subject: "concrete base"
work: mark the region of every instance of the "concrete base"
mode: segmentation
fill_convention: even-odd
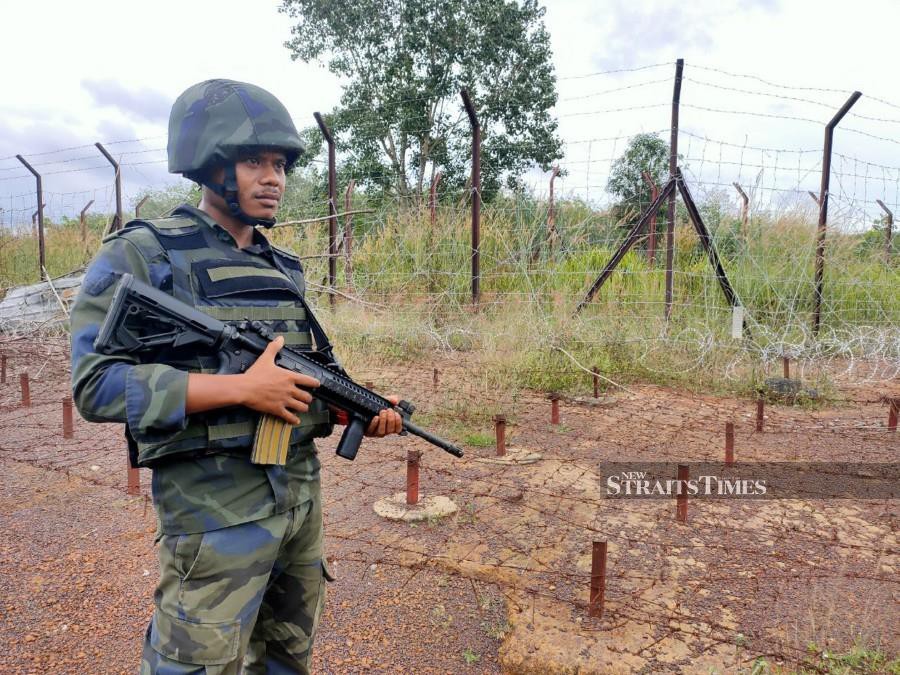
[[[506,465],[521,465],[532,464],[542,459],[542,455],[538,452],[529,448],[515,447],[506,447],[506,455],[500,456],[478,457],[473,459],[475,462],[484,463]]]
[[[406,492],[399,492],[390,497],[378,500],[374,505],[374,510],[379,516],[391,520],[413,522],[441,518],[452,515],[457,512],[458,507],[450,498],[442,496],[424,496],[420,495],[418,503],[414,505],[406,504]]]

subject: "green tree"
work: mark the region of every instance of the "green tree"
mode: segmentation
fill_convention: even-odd
[[[622,216],[630,211],[640,214],[651,202],[651,190],[642,177],[642,172],[648,171],[656,184],[661,190],[668,176],[669,148],[668,144],[654,133],[641,133],[631,138],[623,154],[613,162],[607,185],[608,192],[619,199],[614,208],[618,216]]]
[[[340,104],[328,118],[342,157],[344,171],[357,176],[357,182],[382,189],[392,195],[420,197],[438,170],[443,174],[441,187],[460,188],[466,184],[471,142],[467,119],[461,104],[460,89],[467,88],[476,107],[482,129],[482,194],[486,201],[496,194],[504,180],[513,187],[522,171],[535,164],[546,170],[563,155],[555,121],[548,113],[558,100],[549,38],[537,0],[362,0],[340,4],[329,0],[282,0],[281,11],[298,21],[292,28],[292,39],[285,43],[294,59],[326,61],[331,72],[347,79]]]

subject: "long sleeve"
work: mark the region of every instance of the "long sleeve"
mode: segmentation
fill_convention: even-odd
[[[107,356],[95,352],[93,345],[108,311],[118,281],[123,273],[131,273],[136,278],[157,287],[171,271],[167,261],[161,258],[148,261],[136,245],[121,235],[107,241],[87,270],[82,287],[71,312],[73,399],[80,413],[87,421],[127,423],[131,433],[138,441],[159,442],[186,427],[187,419],[185,412],[188,373],[163,364],[146,364],[126,355]]]

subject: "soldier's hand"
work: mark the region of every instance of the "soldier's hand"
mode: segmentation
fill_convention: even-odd
[[[271,342],[255,362],[241,377],[241,399],[243,405],[259,412],[271,414],[280,418],[293,425],[301,423],[297,413],[306,413],[313,396],[306,390],[318,387],[320,383],[314,378],[293,372],[275,365],[275,357],[284,344],[284,338],[280,336]]]
[[[400,414],[392,409],[383,409],[378,416],[373,418],[365,434],[370,437],[383,437],[390,434],[396,434],[402,431],[402,418]],[[400,400],[398,396],[394,395],[385,396],[393,405],[397,406]]]

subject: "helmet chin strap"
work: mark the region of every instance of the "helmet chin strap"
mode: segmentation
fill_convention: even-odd
[[[227,164],[224,168],[224,183],[203,182],[206,186],[225,200],[232,215],[243,223],[252,226],[260,225],[269,229],[277,223],[275,218],[268,219],[251,217],[242,210],[239,201],[235,164]]]

